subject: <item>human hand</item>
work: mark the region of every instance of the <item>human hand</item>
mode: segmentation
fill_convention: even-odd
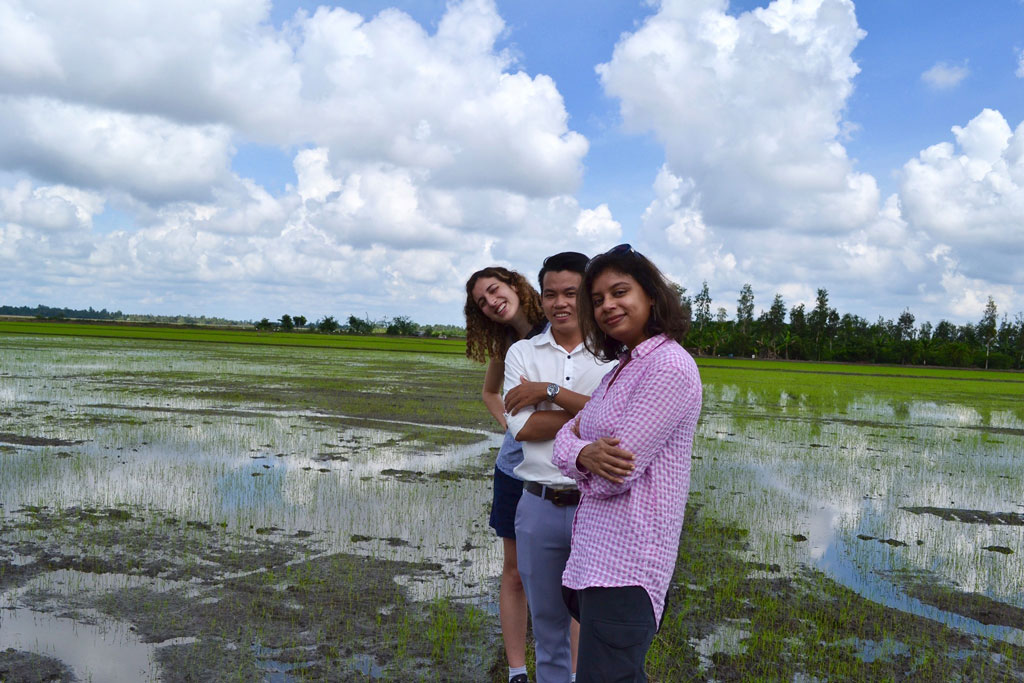
[[[590,443],[581,450],[576,460],[577,468],[588,471],[616,484],[620,484],[635,468],[634,462],[635,458],[633,454],[617,446],[621,439],[611,437],[602,437]]]
[[[520,410],[525,407],[536,405],[548,398],[546,382],[531,382],[521,375],[521,384],[509,390],[504,396],[504,406],[507,413],[514,415]]]

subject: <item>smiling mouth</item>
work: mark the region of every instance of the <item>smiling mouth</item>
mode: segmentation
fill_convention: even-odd
[[[507,308],[507,302],[505,302],[501,304],[495,309],[495,313],[500,316],[504,314],[504,313]]]
[[[621,315],[612,316],[605,319],[604,322],[605,325],[611,327],[615,325],[622,320],[626,316],[623,314],[619,314]]]

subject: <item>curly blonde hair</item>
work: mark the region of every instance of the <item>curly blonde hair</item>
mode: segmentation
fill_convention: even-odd
[[[540,295],[520,273],[498,266],[492,266],[477,271],[471,275],[466,284],[467,297],[464,308],[466,323],[466,353],[467,357],[478,362],[485,362],[490,358],[503,358],[509,347],[518,339],[513,328],[506,324],[495,322],[485,316],[472,296],[472,291],[478,279],[482,277],[493,277],[510,286],[518,296],[520,308],[525,314],[532,327],[545,319],[541,305]]]

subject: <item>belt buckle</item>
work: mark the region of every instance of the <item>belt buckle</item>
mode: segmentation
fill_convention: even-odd
[[[577,491],[574,489],[552,489],[548,489],[551,493],[551,502],[558,506],[567,506],[573,504],[574,495]]]

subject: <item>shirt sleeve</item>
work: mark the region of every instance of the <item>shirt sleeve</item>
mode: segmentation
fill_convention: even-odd
[[[579,470],[576,465],[576,460],[580,452],[589,442],[577,437],[573,431],[573,426],[587,410],[588,402],[576,417],[565,424],[556,435],[553,448],[552,463],[566,476],[579,482],[591,477],[589,472]]]
[[[699,409],[701,398],[700,384],[695,367],[682,367],[672,364],[664,364],[650,369],[637,384],[630,397],[629,407],[616,421],[610,436],[620,438],[619,447],[633,454],[635,469],[620,483],[614,483],[596,475],[578,479],[581,492],[599,498],[606,498],[622,494],[630,489],[634,481],[644,473],[654,460],[664,452],[665,446],[673,432],[681,427],[684,417]],[[576,453],[588,442],[584,441]]]
[[[527,375],[525,362],[523,356],[521,343],[517,342],[508,351],[505,360],[504,393],[506,394],[513,388],[521,383],[520,377]],[[520,409],[516,415],[505,413],[507,425],[513,436],[517,438],[519,433],[535,410],[535,406],[527,406]]]

